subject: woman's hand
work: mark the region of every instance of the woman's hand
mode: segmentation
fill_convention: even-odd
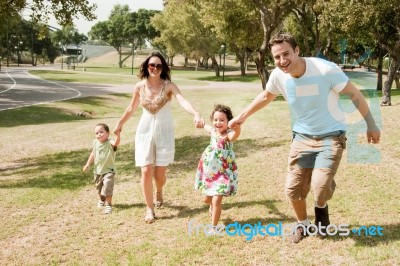
[[[122,131],[122,127],[118,125],[114,128],[113,133],[118,136],[119,136],[121,131]]]
[[[194,119],[194,123],[196,128],[203,128],[205,123],[204,121],[199,114],[195,114]]]

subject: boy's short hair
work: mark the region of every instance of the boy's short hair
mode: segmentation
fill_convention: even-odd
[[[106,132],[109,133],[110,131],[108,125],[104,123],[100,123],[96,125],[96,127],[99,126],[103,127]]]
[[[294,38],[290,33],[284,32],[280,32],[276,34],[270,39],[270,40],[268,44],[270,51],[273,45],[278,44],[285,42],[289,43],[293,49],[293,50],[298,46],[297,43]]]

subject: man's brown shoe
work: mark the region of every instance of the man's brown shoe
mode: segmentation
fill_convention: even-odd
[[[292,237],[292,242],[296,244],[298,243],[304,238],[308,236],[307,231],[307,227],[303,224],[298,223],[296,226],[296,230],[294,231],[294,235]]]

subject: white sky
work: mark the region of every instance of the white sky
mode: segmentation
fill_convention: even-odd
[[[88,0],[90,4],[95,3],[97,4],[97,8],[95,12],[97,19],[93,21],[87,21],[83,18],[74,20],[74,23],[79,32],[87,35],[93,25],[94,26],[98,22],[107,20],[114,6],[118,4],[123,5],[129,5],[131,12],[136,11],[141,8],[151,10],[163,10],[163,0]],[[55,19],[51,18],[49,22],[49,25],[60,28]]]

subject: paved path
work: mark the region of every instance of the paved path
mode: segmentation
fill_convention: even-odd
[[[133,84],[118,85],[106,84],[98,84],[62,82],[47,81],[28,73],[31,67],[13,67],[8,68],[3,68],[0,72],[0,110],[14,109],[19,107],[36,105],[53,102],[66,100],[81,97],[94,96],[115,93],[131,93],[133,89]],[[245,88],[253,88],[261,90],[261,86],[259,83],[221,82],[204,82],[201,86],[197,85],[183,85],[179,87],[183,90],[186,89],[222,89]],[[44,69],[52,69],[54,66],[44,67]],[[35,70],[43,68],[36,67]]]
[[[44,80],[28,73],[29,68],[17,67],[19,68],[11,68],[3,69],[0,73],[0,110],[13,109],[25,106],[29,106],[71,99],[79,97],[93,96],[105,94],[126,92],[127,93],[132,91],[132,86],[127,85],[121,86],[102,84],[70,83],[71,82],[56,82]]]

